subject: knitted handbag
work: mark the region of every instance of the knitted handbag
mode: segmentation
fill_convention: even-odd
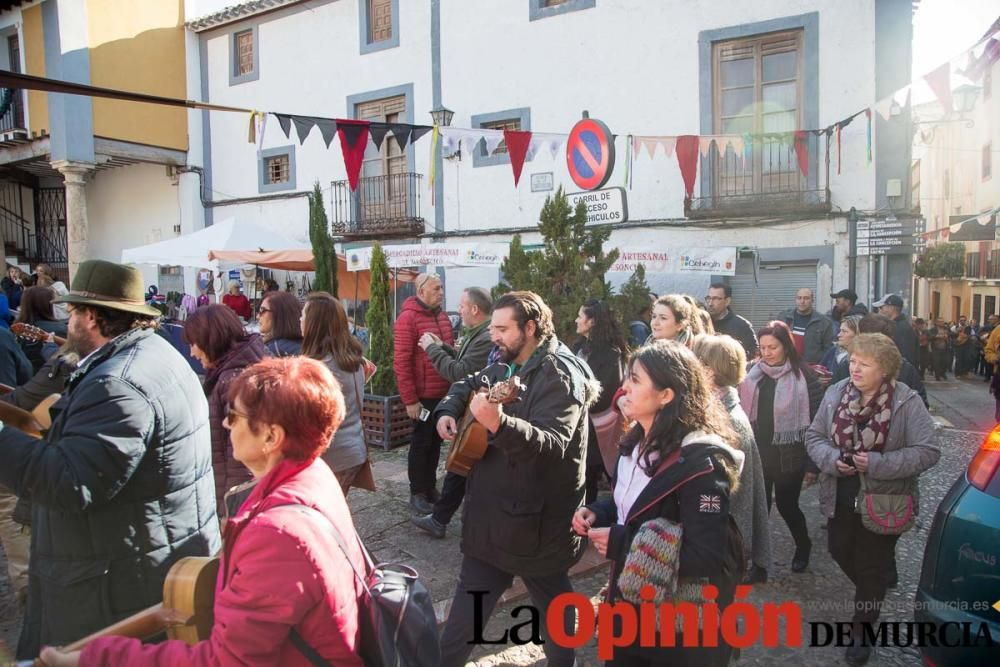
[[[639,593],[643,586],[652,585],[655,590],[654,600],[660,602],[672,600],[677,590],[680,559],[680,549],[683,530],[681,525],[664,518],[658,518],[643,523],[639,528],[632,542],[619,579],[618,586],[623,598],[634,603],[643,602]]]

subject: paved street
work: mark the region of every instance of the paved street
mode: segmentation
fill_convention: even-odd
[[[933,415],[944,425],[941,432],[942,457],[939,464],[921,478],[922,514],[917,528],[903,536],[896,551],[901,583],[889,596],[885,619],[909,620],[924,546],[934,507],[965,467],[981,441],[982,431],[992,427],[993,401],[982,380],[928,382]],[[444,617],[452,594],[460,560],[459,546],[460,522],[456,517],[445,540],[434,540],[409,525],[408,491],[406,473],[406,448],[388,452],[374,452],[375,468],[380,487],[377,494],[355,491],[349,497],[355,521],[366,542],[381,561],[405,561],[418,569],[437,602],[439,614]],[[773,553],[776,561],[770,570],[770,583],[755,588],[751,603],[791,600],[803,602],[803,622],[848,620],[849,614],[843,610],[852,593],[849,582],[825,551],[826,534],[821,521],[815,488],[803,492],[802,505],[808,519],[814,546],[810,569],[802,575],[791,574],[789,567],[793,546],[787,529],[776,513],[772,521]],[[841,663],[842,649],[765,649],[756,646],[744,652],[740,665],[828,665]],[[472,656],[477,667],[542,665],[544,660],[540,646],[479,646]],[[594,560],[573,581],[578,591],[594,597],[606,581],[606,568]],[[915,649],[882,649],[872,664],[900,666],[921,664]],[[512,625],[510,609],[525,602],[523,596],[499,609],[485,635],[493,638]],[[0,625],[0,638],[15,641],[18,623],[7,610]],[[582,665],[599,665],[593,644],[582,651]],[[0,599],[10,600],[8,583],[5,577],[0,578]],[[518,589],[508,595],[518,598]]]

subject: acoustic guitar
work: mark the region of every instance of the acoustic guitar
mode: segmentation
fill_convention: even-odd
[[[471,469],[485,454],[488,443],[488,430],[476,420],[471,411],[471,407],[467,407],[464,415],[460,421],[447,458],[446,469],[450,472],[466,477]],[[519,377],[515,376],[509,379],[498,382],[487,388],[480,389],[478,393],[486,394],[489,402],[497,404],[507,404],[517,401],[526,388]]]
[[[10,403],[0,401],[0,419],[5,425],[12,426],[32,436],[41,438],[51,425],[50,407],[60,399],[61,394],[52,394],[44,399],[30,412]],[[14,389],[0,383],[0,394],[7,394]]]
[[[48,341],[51,335],[55,343],[60,346],[66,343],[66,339],[62,337],[56,336],[36,326],[21,322],[16,322],[10,326],[10,330],[17,338],[32,342],[44,342]]]
[[[65,652],[80,651],[95,639],[108,636],[122,636],[140,639],[152,638],[165,630],[169,639],[178,639],[192,645],[209,638],[214,620],[214,593],[219,567],[219,559],[215,557],[185,557],[177,561],[169,571],[164,584],[164,601],[61,648]],[[17,661],[17,667],[45,667],[45,663],[37,659],[33,660]]]

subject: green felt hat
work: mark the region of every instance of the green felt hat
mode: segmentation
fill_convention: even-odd
[[[162,315],[160,311],[146,304],[142,276],[139,270],[134,267],[101,260],[87,260],[80,264],[72,281],[70,292],[53,300],[54,303],[65,303],[100,307],[158,317]]]

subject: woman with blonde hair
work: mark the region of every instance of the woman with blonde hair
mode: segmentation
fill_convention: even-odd
[[[690,348],[692,338],[701,330],[701,323],[698,316],[698,307],[691,297],[679,294],[669,294],[660,297],[654,302],[650,324],[652,332],[651,338],[647,343],[659,340],[674,340]]]
[[[361,344],[350,332],[346,312],[341,302],[325,291],[308,294],[301,316],[302,343],[301,350],[302,355],[321,361],[332,373],[341,386],[344,397],[345,416],[328,449],[321,455],[335,475],[345,496],[368,459],[361,418],[361,405],[365,381],[363,350]]]
[[[718,398],[729,414],[731,424],[739,439],[739,448],[745,457],[737,491],[733,494],[731,511],[743,534],[746,560],[752,564],[746,580],[750,584],[766,582],[771,559],[767,501],[761,460],[749,419],[740,404],[737,388],[746,375],[746,356],[742,343],[727,335],[702,335],[695,338],[693,349],[695,355],[701,362]]]
[[[844,656],[849,665],[865,665],[872,649],[862,641],[862,624],[876,624],[887,587],[886,573],[893,565],[898,536],[913,527],[918,508],[918,475],[935,465],[940,456],[934,422],[916,391],[896,380],[903,358],[894,341],[884,334],[858,334],[849,346],[851,376],[830,387],[806,436],[809,455],[820,470],[819,497],[821,512],[828,520],[829,553],[855,586],[852,642]]]

